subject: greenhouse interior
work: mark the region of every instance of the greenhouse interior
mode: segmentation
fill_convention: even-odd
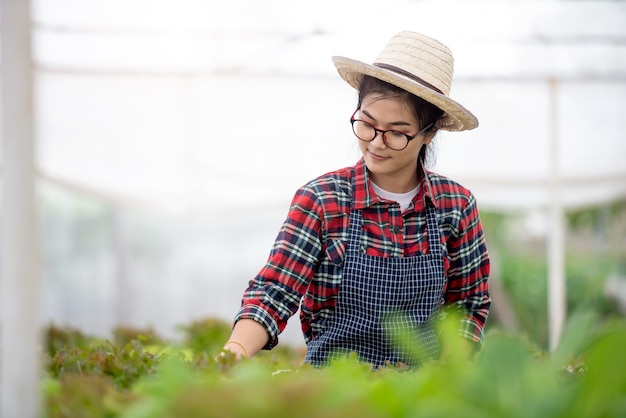
[[[0,416],[4,418],[69,417],[420,416],[626,416],[626,231],[626,1],[618,0],[365,0],[294,2],[283,0],[158,0],[8,0],[1,2],[2,74],[2,274],[0,278]],[[277,348],[241,362],[215,358],[227,338],[243,292],[265,262],[297,189],[323,173],[354,165],[361,155],[349,123],[358,96],[338,75],[330,57],[340,55],[371,63],[390,37],[402,30],[418,31],[443,41],[454,53],[454,82],[451,95],[476,113],[481,126],[462,133],[440,131],[435,138],[436,157],[430,169],[464,184],[476,196],[491,261],[490,292],[492,300],[483,349],[474,363],[435,363],[413,373],[374,373],[347,359],[322,375],[301,364],[306,347],[297,314],[291,317]],[[484,391],[485,402],[472,399],[470,387]]]

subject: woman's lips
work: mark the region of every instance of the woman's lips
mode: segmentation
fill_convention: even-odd
[[[383,161],[390,157],[385,157],[374,153],[370,151],[369,153],[371,158],[376,161]]]

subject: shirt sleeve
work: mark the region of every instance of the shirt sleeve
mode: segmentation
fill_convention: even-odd
[[[463,313],[459,331],[460,335],[477,343],[482,343],[485,325],[490,308],[491,302],[489,291],[488,279],[490,272],[490,261],[485,242],[483,230],[474,196],[470,194],[458,224],[458,234],[449,240],[447,245],[450,264],[447,273],[448,285],[444,296],[446,304],[458,307]]]
[[[264,349],[272,349],[278,342],[278,336],[284,329],[288,320],[296,311],[314,273],[322,248],[321,230],[322,208],[314,192],[310,188],[304,187],[297,191],[292,201],[287,217],[280,230],[265,265],[250,283],[243,295],[240,309],[235,318],[235,322],[241,319],[252,319],[265,326],[270,339]]]

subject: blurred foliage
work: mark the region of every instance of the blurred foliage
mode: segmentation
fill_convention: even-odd
[[[90,417],[126,418],[281,417],[439,417],[462,416],[496,417],[626,417],[626,358],[622,353],[626,343],[626,320],[602,320],[597,314],[587,311],[573,315],[568,322],[558,349],[548,354],[519,336],[493,331],[486,336],[483,349],[470,361],[456,341],[455,325],[459,318],[446,318],[439,337],[453,350],[444,358],[430,361],[415,369],[391,366],[374,370],[351,355],[334,361],[329,367],[317,369],[305,364],[283,370],[282,365],[291,363],[292,358],[277,361],[263,355],[237,362],[233,355],[217,356],[204,350],[194,351],[192,359],[181,354],[189,347],[172,345],[157,355],[143,352],[139,341],[123,347],[103,345],[99,341],[85,349],[68,348],[73,355],[64,357],[63,372],[59,373],[58,362],[49,364],[43,386],[47,417],[51,418]],[[103,366],[102,351],[115,358],[109,362],[124,366],[116,368]],[[219,321],[202,321],[207,326],[220,325]],[[128,372],[130,378],[120,379],[115,377]],[[71,365],[80,362],[80,368]]]
[[[110,377],[115,386],[121,388],[129,388],[143,375],[153,372],[157,362],[157,355],[145,349],[139,341],[135,340],[123,346],[118,346],[108,341],[95,343],[85,348],[71,347],[65,347],[57,351],[53,355],[45,354],[45,369],[51,377],[58,378],[68,374],[91,375],[101,375]]]
[[[622,315],[615,300],[608,297],[605,290],[607,279],[617,275],[626,276],[626,201],[619,201],[603,206],[571,210],[566,213],[565,271],[567,311],[572,312],[586,308],[605,318]],[[501,285],[507,300],[507,308],[514,315],[519,333],[543,349],[548,345],[547,313],[548,266],[546,237],[528,229],[527,218],[520,214],[486,213],[481,214],[487,242],[492,260],[492,282],[497,281]],[[499,329],[498,318],[493,314],[487,325],[488,330]]]
[[[45,329],[43,337],[45,351],[53,356],[61,349],[69,347],[80,348],[80,349],[85,348],[93,341],[93,338],[87,337],[79,330],[69,327],[59,327],[49,323],[49,326]]]
[[[225,321],[213,318],[194,321],[188,325],[179,326],[178,329],[182,331],[184,335],[183,340],[183,345],[189,348],[195,353],[199,353],[206,351],[213,353],[219,352],[231,333],[232,329],[232,324]]]
[[[56,379],[47,376],[42,383],[44,399],[45,416],[49,418],[93,418],[118,417],[135,402],[139,399],[131,390],[120,390],[113,385],[111,377],[98,374],[88,374],[68,373]]]
[[[157,345],[165,343],[160,336],[159,337],[152,327],[150,327],[143,329],[126,326],[118,326],[113,329],[113,340],[115,344],[122,346],[132,342],[133,340],[137,340],[146,345]]]
[[[620,222],[626,214],[626,199],[621,199],[602,205],[575,209],[568,211],[567,216],[568,225],[574,229],[586,228],[591,226],[596,229],[600,229],[615,222]]]

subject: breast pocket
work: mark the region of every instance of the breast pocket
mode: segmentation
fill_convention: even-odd
[[[329,240],[327,245],[326,252],[326,256],[334,265],[338,266],[342,266],[344,261],[346,244],[343,240]]]

